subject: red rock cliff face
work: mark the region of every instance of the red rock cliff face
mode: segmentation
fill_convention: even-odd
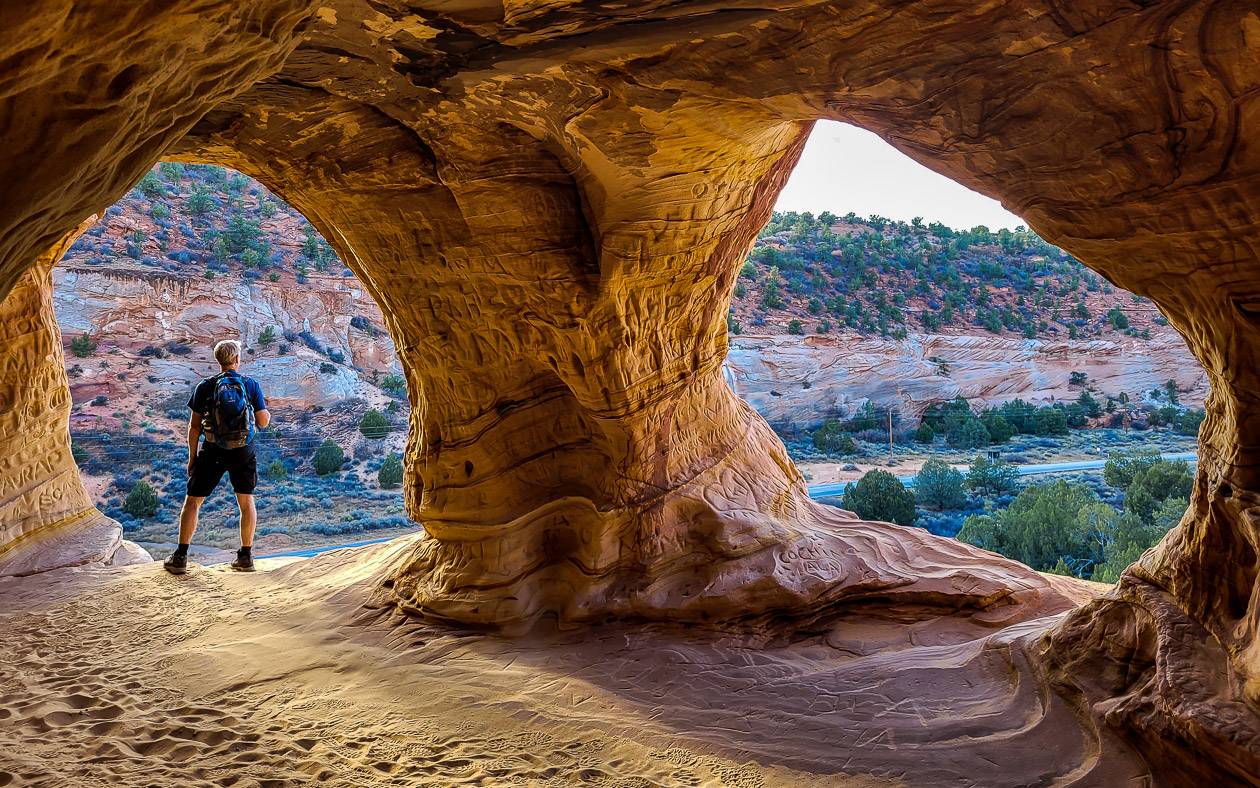
[[[1101,394],[1129,393],[1141,398],[1171,379],[1176,380],[1184,404],[1200,407],[1207,394],[1207,377],[1179,336],[1157,336],[1151,340],[1028,340],[994,336],[913,334],[901,341],[866,337],[770,336],[742,335],[732,340],[726,364],[732,387],[772,424],[809,429],[838,413],[854,413],[867,402],[898,408],[908,416],[918,416],[931,404],[961,396],[979,405],[994,406],[1016,399],[1042,404],[1076,399],[1082,389],[1071,384],[1071,373],[1082,371]]]
[[[1063,605],[1032,573],[968,549],[881,524],[863,524],[816,510],[773,434],[721,381],[726,309],[737,266],[792,165],[813,119],[830,117],[869,127],[929,166],[1002,200],[1039,232],[1118,284],[1155,300],[1205,367],[1211,386],[1197,488],[1186,521],[1135,566],[1112,596],[1072,613],[1046,641],[1045,663],[1082,713],[1130,736],[1151,762],[1179,777],[1212,772],[1251,782],[1257,772],[1257,529],[1258,272],[1260,179],[1260,16],[1250,1],[955,4],[951,2],[745,5],[512,3],[402,6],[339,0],[317,10],[307,3],[210,3],[193,10],[78,2],[70,25],[60,24],[61,3],[11,13],[0,31],[12,155],[0,168],[0,286],[6,291],[86,214],[104,207],[161,154],[229,164],[257,176],[316,223],[382,305],[415,401],[408,454],[408,504],[432,535],[394,568],[385,585],[403,608],[471,623],[520,624],[547,616],[574,623],[616,615],[689,621],[763,614],[800,615],[856,597],[979,610],[1014,601],[1013,620]],[[39,379],[11,368],[14,387]]]
[[[102,393],[112,398],[130,395],[157,400],[185,389],[217,369],[210,352],[214,342],[226,338],[238,338],[246,345],[248,373],[262,384],[271,403],[300,408],[329,405],[364,392],[374,378],[400,372],[391,340],[383,330],[364,330],[350,325],[354,315],[366,318],[371,326],[384,326],[378,307],[354,278],[312,274],[304,285],[296,285],[291,276],[279,282],[245,280],[227,273],[211,281],[199,275],[172,274],[115,266],[88,266],[70,259],[53,268],[55,310],[58,322],[67,337],[87,333],[102,347],[91,359],[72,359],[78,369],[70,381],[79,402]],[[346,361],[331,371],[320,371],[327,356],[309,349],[301,340],[287,341],[283,335],[306,331],[323,347],[341,354]],[[192,349],[187,355],[142,359],[141,350],[183,343]],[[113,373],[120,362],[143,359],[144,373],[120,382]],[[270,327],[277,339],[261,344],[258,336]],[[114,348],[121,352],[116,358],[105,354]]]

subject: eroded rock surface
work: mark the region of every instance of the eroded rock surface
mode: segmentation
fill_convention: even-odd
[[[311,218],[382,304],[415,402],[407,460],[409,508],[431,534],[393,568],[390,591],[405,608],[472,623],[513,624],[553,616],[569,623],[622,614],[686,620],[768,613],[806,615],[859,589],[887,600],[894,585],[934,606],[973,607],[1032,582],[1022,571],[984,572],[982,554],[817,512],[772,432],[721,380],[727,304],[737,265],[784,182],[814,119],[828,117],[862,124],[935,169],[1001,199],[1039,232],[1118,284],[1154,299],[1206,369],[1211,387],[1197,487],[1186,521],[1136,565],[1113,596],[1075,611],[1046,641],[1044,658],[1082,715],[1119,729],[1175,779],[1209,773],[1254,782],[1259,607],[1255,502],[1260,492],[1258,277],[1260,162],[1260,11],[1244,0],[967,3],[655,3],[613,6],[565,2],[425,4],[334,2],[206,3],[188,8],[160,4],[53,3],[5,12],[0,39],[10,156],[0,167],[0,290],[6,291],[89,212],[102,209],[161,154],[225,163],[257,176]],[[65,471],[65,457],[53,454],[49,472]]]
[[[120,525],[98,512],[87,495],[72,457],[68,422],[71,404],[59,330],[52,304],[52,266],[72,240],[74,233],[41,256],[0,303],[0,529],[0,576],[29,574],[70,565],[148,560],[142,550],[123,542]]]
[[[222,278],[210,281],[199,275],[61,263],[53,271],[56,318],[67,338],[86,333],[134,358],[148,346],[162,347],[181,342],[195,349],[189,355],[147,359],[147,383],[134,374],[121,382],[116,375],[119,359],[107,359],[109,366],[71,359],[83,369],[70,381],[77,402],[105,394],[111,401],[130,395],[150,396],[154,402],[184,402],[194,383],[218,371],[208,349],[224,337],[240,337],[251,351],[248,373],[262,384],[271,404],[296,407],[329,406],[358,394],[364,385],[358,370],[379,376],[398,372],[392,342],[384,332],[369,333],[350,326],[353,316],[364,315],[380,326],[379,309],[358,283],[346,277],[314,274],[303,288],[294,288],[291,283]],[[322,347],[341,353],[352,366],[338,365],[334,371],[320,370],[321,356],[295,347],[288,353],[277,353],[274,345],[287,342],[282,335],[307,331]],[[256,339],[268,327],[279,336],[269,347]]]

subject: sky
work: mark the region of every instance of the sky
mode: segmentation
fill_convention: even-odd
[[[851,212],[863,217],[875,214],[907,222],[919,215],[927,222],[938,221],[955,228],[968,228],[982,224],[994,230],[1004,227],[1012,229],[1025,223],[1019,217],[1007,211],[996,201],[973,191],[919,164],[898,151],[872,132],[833,121],[818,121],[807,143],[801,158],[776,204],[776,209],[818,213],[827,210],[841,216]]]

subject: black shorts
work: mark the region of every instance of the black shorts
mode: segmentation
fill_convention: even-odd
[[[207,497],[212,493],[226,471],[229,475],[234,492],[238,494],[253,494],[257,481],[256,454],[252,445],[234,449],[223,449],[213,444],[203,443],[194,461],[187,487],[187,495],[193,497]]]

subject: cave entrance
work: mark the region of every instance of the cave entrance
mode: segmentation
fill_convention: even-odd
[[[401,492],[403,451],[410,408],[400,366],[377,304],[314,227],[297,211],[247,175],[219,166],[161,162],[75,241],[53,270],[53,300],[62,335],[72,403],[70,421],[73,453],[89,495],[101,511],[121,523],[126,537],[158,554],[175,541],[186,480],[187,401],[195,382],[219,371],[210,350],[219,339],[238,339],[243,346],[242,372],[260,381],[274,424],[259,434],[256,554],[263,556],[399,535],[419,528],[405,516]],[[238,545],[236,506],[226,476],[204,506],[193,552],[195,561],[219,561]]]
[[[1208,383],[1201,365],[1153,302],[1113,285],[1064,251],[1042,239],[996,202],[914,161],[871,132],[835,121],[819,121],[736,281],[729,317],[728,381],[775,429],[811,485],[812,496],[844,506],[849,487],[874,470],[888,472],[910,488],[900,506],[881,492],[846,499],[862,517],[924,526],[936,534],[961,537],[1039,568],[1114,582],[1119,571],[1179,521],[1187,505]],[[1029,522],[1010,512],[1042,499],[1064,518]],[[1039,533],[1018,547],[1011,531],[1025,526]],[[916,484],[918,472],[931,460],[925,484]]]

